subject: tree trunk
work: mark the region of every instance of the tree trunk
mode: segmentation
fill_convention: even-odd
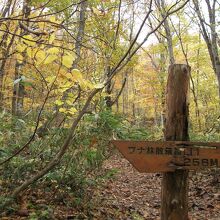
[[[112,81],[106,86],[106,90],[107,96],[105,98],[106,105],[108,109],[111,109],[112,103],[111,97],[112,89]],[[111,76],[111,69],[109,65],[108,65],[106,69],[107,74],[106,74],[108,78]]]
[[[170,27],[168,19],[165,19],[164,22],[164,27],[166,35],[167,46],[169,57],[170,65],[174,64],[175,63],[173,47],[172,36]],[[165,11],[166,6],[164,0],[157,0],[157,2],[162,18],[164,19],[166,15],[166,9]]]
[[[12,0],[8,0],[5,4],[5,8],[4,6],[3,11],[1,16],[2,18],[6,17],[9,11],[12,4]]]
[[[22,70],[26,63],[26,52],[25,50],[22,54],[22,55],[24,58],[24,59],[21,64],[17,59],[15,67],[15,80],[20,79],[21,79],[18,83],[14,85],[13,91],[12,106],[12,114],[15,115],[19,116],[22,115],[23,111],[23,105],[24,101],[25,89],[22,79],[23,74],[22,75]],[[30,14],[31,10],[30,4],[30,0],[25,0],[23,3],[23,10],[24,18],[28,18]],[[29,22],[27,20],[26,25],[27,26],[29,26]],[[24,32],[26,31],[22,31],[22,34],[28,34]]]
[[[190,76],[190,67],[186,65],[182,64],[174,64],[169,67],[169,73],[167,85],[167,92],[166,103],[167,107],[166,112],[165,137],[166,140],[176,140],[178,141],[189,140],[188,131],[188,103],[187,101]],[[162,196],[161,219],[164,220],[188,220],[188,171],[178,170],[174,172],[165,173],[163,176],[162,185]]]
[[[206,21],[204,17],[202,15],[201,8],[198,0],[193,0],[195,11],[199,19],[200,23],[200,27],[202,34],[207,46],[213,69],[217,78],[218,85],[219,99],[220,97],[220,59],[219,54],[217,41],[218,39],[218,34],[216,30],[217,23],[216,21],[217,1],[215,0],[213,1],[212,6],[210,1],[206,0],[206,8],[208,9],[209,21]]]
[[[219,91],[218,90],[219,94],[219,98],[220,96],[220,73],[219,71],[218,80],[218,89]]]
[[[73,69],[78,68],[78,64],[81,58],[81,51],[84,35],[85,30],[86,16],[86,11],[88,2],[86,1],[82,1],[80,5],[79,23],[78,30],[76,38],[75,48],[77,57],[73,63],[72,67]]]

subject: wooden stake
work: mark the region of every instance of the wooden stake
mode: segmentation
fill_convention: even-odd
[[[166,111],[165,134],[165,138],[167,141],[172,140],[181,141],[185,141],[189,140],[188,129],[188,96],[190,67],[186,65],[182,64],[174,64],[169,67],[169,73],[167,85],[166,104],[167,106]],[[161,220],[188,220],[188,171],[177,170],[174,172],[168,172],[163,175],[162,186],[162,197],[161,216]]]

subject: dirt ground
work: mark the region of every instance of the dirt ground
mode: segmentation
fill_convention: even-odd
[[[116,155],[108,160],[104,165],[104,169],[117,169],[118,171],[114,179],[110,180],[99,194],[102,198],[103,219],[143,219],[148,220],[159,219],[160,212],[160,208],[161,174],[142,174],[137,172],[130,164],[130,163],[119,155]],[[213,183],[214,175],[214,171],[207,170],[202,172],[191,172],[190,174],[189,209],[190,219],[197,220],[220,220],[220,183],[218,182]]]
[[[68,194],[61,200],[58,193],[48,192],[48,194],[42,189],[36,189],[36,192],[27,193],[21,205],[22,209],[12,216],[0,217],[3,220],[21,220],[25,219],[30,220],[45,220],[49,219],[68,220],[74,219],[109,220],[160,220],[160,210],[161,174],[142,174],[137,172],[127,160],[120,155],[114,155],[103,164],[103,169],[111,173],[116,173],[110,178],[104,181],[104,184],[87,189],[87,201],[84,201],[84,205],[79,208],[66,204],[75,199]],[[220,220],[220,185],[219,176],[214,175],[216,171],[211,170],[207,170],[202,172],[190,172],[189,210],[190,220]],[[39,209],[45,210],[38,217]],[[215,176],[219,180],[213,182]],[[26,204],[33,204],[29,206]]]

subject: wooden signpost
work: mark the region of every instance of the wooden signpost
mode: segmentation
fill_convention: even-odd
[[[196,170],[200,169],[209,168],[220,167],[220,143],[213,143],[173,141],[166,141],[162,142],[152,141],[111,141],[119,150],[126,159],[140,172],[152,173],[159,172],[169,172],[177,170]]]
[[[161,220],[188,220],[188,170],[197,170],[207,168],[220,168],[220,143],[192,142],[189,141],[188,128],[188,93],[190,74],[190,67],[183,64],[174,64],[169,67],[169,72],[167,85],[166,106],[165,141],[124,141],[114,140],[112,142],[132,165],[140,172],[153,173],[162,172],[163,174],[162,184],[161,213]]]

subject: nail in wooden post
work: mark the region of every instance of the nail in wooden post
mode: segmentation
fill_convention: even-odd
[[[189,141],[188,130],[188,99],[189,81],[190,67],[184,64],[174,64],[169,67],[169,73],[167,85],[166,104],[167,106],[166,111],[165,134],[165,140],[182,141]],[[161,220],[188,220],[188,171],[181,170],[177,170],[173,172],[164,173],[162,183],[162,197],[161,216]]]

